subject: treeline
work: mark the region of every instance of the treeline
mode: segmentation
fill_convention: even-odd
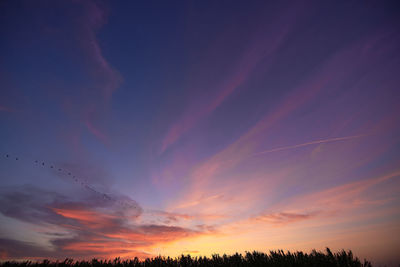
[[[0,267],[151,267],[155,266],[159,267],[166,266],[173,267],[218,266],[222,267],[226,266],[249,267],[257,266],[286,267],[296,266],[330,267],[371,267],[371,263],[365,260],[362,262],[349,251],[347,252],[343,250],[334,254],[327,248],[325,253],[314,251],[310,253],[296,252],[272,251],[270,253],[252,252],[248,252],[244,255],[237,253],[233,255],[221,255],[216,254],[211,257],[192,257],[189,255],[183,255],[177,258],[161,257],[150,258],[141,261],[137,258],[125,260],[118,258],[111,260],[100,260],[94,259],[90,261],[75,261],[71,259],[67,259],[63,261],[54,261],[44,260],[40,262],[24,261],[23,262],[9,261],[0,263]]]

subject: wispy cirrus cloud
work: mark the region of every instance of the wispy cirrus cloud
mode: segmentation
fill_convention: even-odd
[[[367,206],[379,206],[388,201],[394,201],[392,197],[381,199],[383,198],[367,194],[367,192],[375,186],[378,186],[388,181],[400,178],[400,171],[396,171],[387,174],[359,181],[348,183],[319,191],[292,197],[272,206],[267,210],[258,215],[250,217],[246,224],[259,223],[265,223],[280,226],[285,226],[294,223],[309,220],[315,221],[318,223],[310,223],[311,225],[320,223],[331,219],[336,216],[341,216],[344,220],[346,215]],[[274,210],[282,210],[278,212],[274,212]]]
[[[87,103],[80,107],[81,111],[81,117],[88,131],[101,141],[107,144],[108,140],[107,135],[99,127],[94,124],[108,111],[111,98],[113,93],[120,85],[122,81],[122,77],[118,71],[113,68],[103,55],[97,36],[98,31],[107,21],[107,13],[104,7],[93,1],[88,1],[81,4],[82,8],[82,13],[80,18],[80,22],[76,29],[77,44],[81,49],[86,59],[87,71],[92,77],[92,85],[86,89],[86,99]]]
[[[400,176],[400,171],[397,170],[386,174],[371,178],[352,182],[337,186],[317,192],[287,199],[288,204],[281,204],[293,208],[306,207],[311,210],[323,210],[327,212],[333,212],[337,210],[342,211],[352,209],[360,205],[365,204],[372,203],[368,196],[363,194],[373,187],[388,181],[398,179]]]
[[[205,97],[200,97],[199,100],[189,104],[189,106],[182,116],[170,126],[164,138],[162,139],[160,153],[162,153],[166,150],[203,119],[207,117],[223,103],[227,98],[244,85],[258,65],[263,61],[269,68],[275,58],[277,52],[285,42],[288,36],[294,29],[295,22],[303,15],[304,10],[296,5],[294,5],[278,17],[275,17],[272,23],[264,27],[259,27],[257,37],[252,39],[238,58],[227,74],[209,86],[206,91],[210,93]],[[189,84],[189,86],[198,87],[195,85]],[[202,91],[200,87],[196,89]],[[224,46],[219,49],[223,50]]]
[[[283,212],[280,212],[276,213],[270,213],[259,215],[253,218],[252,219],[258,222],[263,222],[272,224],[277,225],[285,225],[289,223],[292,223],[305,220],[312,218],[316,216],[316,213],[303,213]]]
[[[209,221],[215,222],[223,220],[227,218],[227,215],[217,214],[195,213],[196,212],[186,213],[171,212],[159,210],[150,210],[145,212],[148,216],[157,218],[159,221],[169,225],[170,224],[189,224],[194,225],[195,222],[211,222]]]
[[[290,128],[290,124],[297,124],[295,118],[298,112],[320,99],[326,100],[326,93],[340,91],[342,85],[353,79],[354,72],[362,70],[366,73],[371,70],[370,65],[365,62],[379,62],[379,57],[372,49],[365,49],[366,45],[370,39],[375,40],[375,35],[357,41],[335,53],[321,64],[320,68],[314,71],[305,79],[294,87],[260,120],[246,132],[231,144],[208,158],[203,162],[194,166],[189,176],[191,187],[185,197],[177,201],[171,208],[184,206],[188,203],[196,203],[200,199],[204,199],[216,193],[211,189],[216,186],[220,186],[226,181],[232,180],[233,170],[240,171],[240,167],[243,162],[253,158],[252,155],[259,156],[281,151],[286,151],[308,146],[326,144],[340,141],[352,143],[357,143],[364,137],[371,137],[366,134],[359,134],[353,129],[352,134],[342,137],[333,137],[328,135],[327,137],[293,145],[285,145],[275,148],[263,150],[259,147],[264,147],[278,138],[275,128],[282,127]],[[358,133],[375,132],[376,125],[371,123],[360,126]],[[382,45],[384,40],[379,40],[381,53],[391,54],[395,47]],[[364,81],[368,76],[357,74],[358,81]],[[243,183],[243,188],[248,187],[249,181],[242,181],[238,179],[237,183]],[[377,124],[384,118],[376,119]],[[262,162],[261,165],[252,168],[263,167]],[[221,205],[220,201],[215,205]],[[386,117],[387,114],[380,114]],[[301,176],[301,173],[294,176]],[[366,54],[371,56],[366,58]],[[209,192],[206,196],[204,192]]]
[[[47,88],[48,92],[52,99],[58,101],[63,112],[71,122],[66,133],[66,129],[62,129],[62,135],[68,137],[73,135],[75,140],[75,146],[82,142],[82,134],[88,133],[106,146],[110,144],[107,119],[109,115],[111,102],[113,93],[119,88],[123,81],[122,75],[112,65],[103,53],[98,34],[101,30],[108,22],[108,10],[106,5],[96,1],[87,1],[83,2],[77,2],[63,3],[64,11],[63,15],[71,22],[67,24],[61,23],[52,25],[53,29],[50,31],[42,30],[39,34],[48,35],[52,38],[67,38],[69,47],[66,51],[60,43],[58,48],[67,54],[72,53],[74,69],[69,77],[57,77],[52,78],[50,82],[46,81],[43,87]],[[51,17],[43,18],[45,24],[51,24]],[[78,83],[70,77],[81,77]],[[49,8],[55,8],[52,4]],[[57,92],[52,88],[58,88]]]

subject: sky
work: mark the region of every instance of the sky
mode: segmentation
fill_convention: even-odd
[[[313,249],[352,250],[356,256],[377,264],[398,265],[400,261],[400,27],[398,1],[47,1],[0,1],[0,249],[0,259],[88,259],[92,258],[174,256],[189,254],[193,256],[278,249],[309,252]]]

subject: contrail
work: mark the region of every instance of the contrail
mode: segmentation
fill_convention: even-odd
[[[332,138],[327,139],[323,139],[312,141],[305,143],[295,145],[280,147],[255,153],[250,156],[256,156],[269,153],[281,151],[286,150],[293,149],[310,145],[317,144],[328,143],[332,142],[341,141],[352,139],[360,138],[368,135],[370,134],[361,134],[363,135],[358,135],[342,137]]]

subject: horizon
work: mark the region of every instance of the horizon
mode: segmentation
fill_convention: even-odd
[[[194,257],[272,250],[297,251],[351,250],[360,259],[366,259],[376,265],[398,266],[400,259],[400,28],[399,4],[395,1],[306,1],[302,2],[242,1],[148,1],[144,2],[104,1],[6,1],[0,2],[0,124],[0,260],[27,259],[61,259],[122,258],[190,255]]]

